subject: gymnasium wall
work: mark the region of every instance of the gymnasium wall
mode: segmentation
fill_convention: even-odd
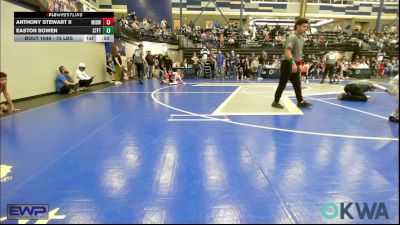
[[[105,69],[105,47],[104,43],[78,43],[74,42],[70,43],[52,42],[14,42],[14,11],[34,11],[25,6],[2,0],[0,4],[1,13],[0,18],[0,32],[1,38],[0,42],[1,46],[0,54],[0,70],[8,74],[8,88],[14,100],[17,99],[43,94],[55,92],[55,79],[58,71],[58,67],[62,65],[67,66],[73,75],[77,67],[80,62],[84,62],[87,66],[87,74],[96,76],[93,83],[98,83],[107,81],[107,77]]]

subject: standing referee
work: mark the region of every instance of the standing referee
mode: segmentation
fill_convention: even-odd
[[[290,35],[287,40],[285,44],[285,48],[284,52],[285,58],[282,62],[280,70],[280,78],[279,85],[275,93],[275,97],[274,101],[271,106],[275,108],[282,109],[284,108],[279,102],[288,80],[290,80],[292,84],[295,91],[296,97],[298,102],[297,106],[300,108],[310,107],[312,104],[305,102],[302,97],[300,77],[299,68],[302,63],[302,58],[303,50],[305,39],[303,36],[308,27],[308,20],[304,18],[298,18],[294,26],[295,32]]]

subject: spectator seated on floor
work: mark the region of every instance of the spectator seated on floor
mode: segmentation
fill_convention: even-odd
[[[80,90],[86,90],[92,82],[94,78],[94,76],[90,76],[85,72],[86,66],[84,63],[80,63],[78,67],[79,67],[75,74],[75,81],[80,83],[79,84]]]
[[[13,103],[12,100],[11,96],[8,91],[7,86],[7,74],[0,72],[0,96],[2,92],[4,96],[7,101],[7,105],[6,103],[0,103],[0,115],[1,115],[8,112],[9,108],[10,108],[12,112],[18,111],[21,109],[16,108]]]
[[[78,91],[79,85],[79,83],[74,81],[69,74],[69,70],[64,66],[60,66],[59,69],[59,73],[56,78],[56,92],[58,92],[60,94],[71,94],[77,91]]]

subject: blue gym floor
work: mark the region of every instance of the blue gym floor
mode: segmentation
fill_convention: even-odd
[[[387,93],[373,92],[368,102],[346,102],[335,99],[337,93],[322,93],[304,98],[315,105],[311,109],[301,109],[302,115],[213,115],[214,111],[230,97],[238,88],[233,81],[226,85],[208,80],[187,80],[188,84],[177,86],[162,86],[154,79],[141,86],[134,82],[89,93],[6,117],[1,119],[1,223],[194,223],[399,223],[399,125],[388,121],[388,116],[397,106],[395,98]],[[7,220],[6,204],[49,204],[50,216],[48,221]],[[366,204],[371,208],[376,203],[385,206],[388,216],[380,216],[371,220],[359,217],[355,203]],[[348,211],[355,219],[337,217],[330,219],[323,216],[323,208],[326,203],[334,203],[340,211],[340,203],[352,203]],[[285,94],[294,95],[293,89],[288,85]],[[274,91],[256,94],[272,96]],[[264,106],[271,106],[269,100]]]

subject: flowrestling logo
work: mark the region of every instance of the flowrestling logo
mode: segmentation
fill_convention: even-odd
[[[353,202],[349,202],[347,203],[326,203],[323,205],[321,213],[324,218],[329,220],[336,219],[339,215],[341,219],[353,219],[356,217],[363,220],[364,219],[374,220],[379,219],[385,219],[390,220],[385,203],[381,202],[368,203],[364,202],[363,203]],[[353,212],[355,207],[355,213]]]

